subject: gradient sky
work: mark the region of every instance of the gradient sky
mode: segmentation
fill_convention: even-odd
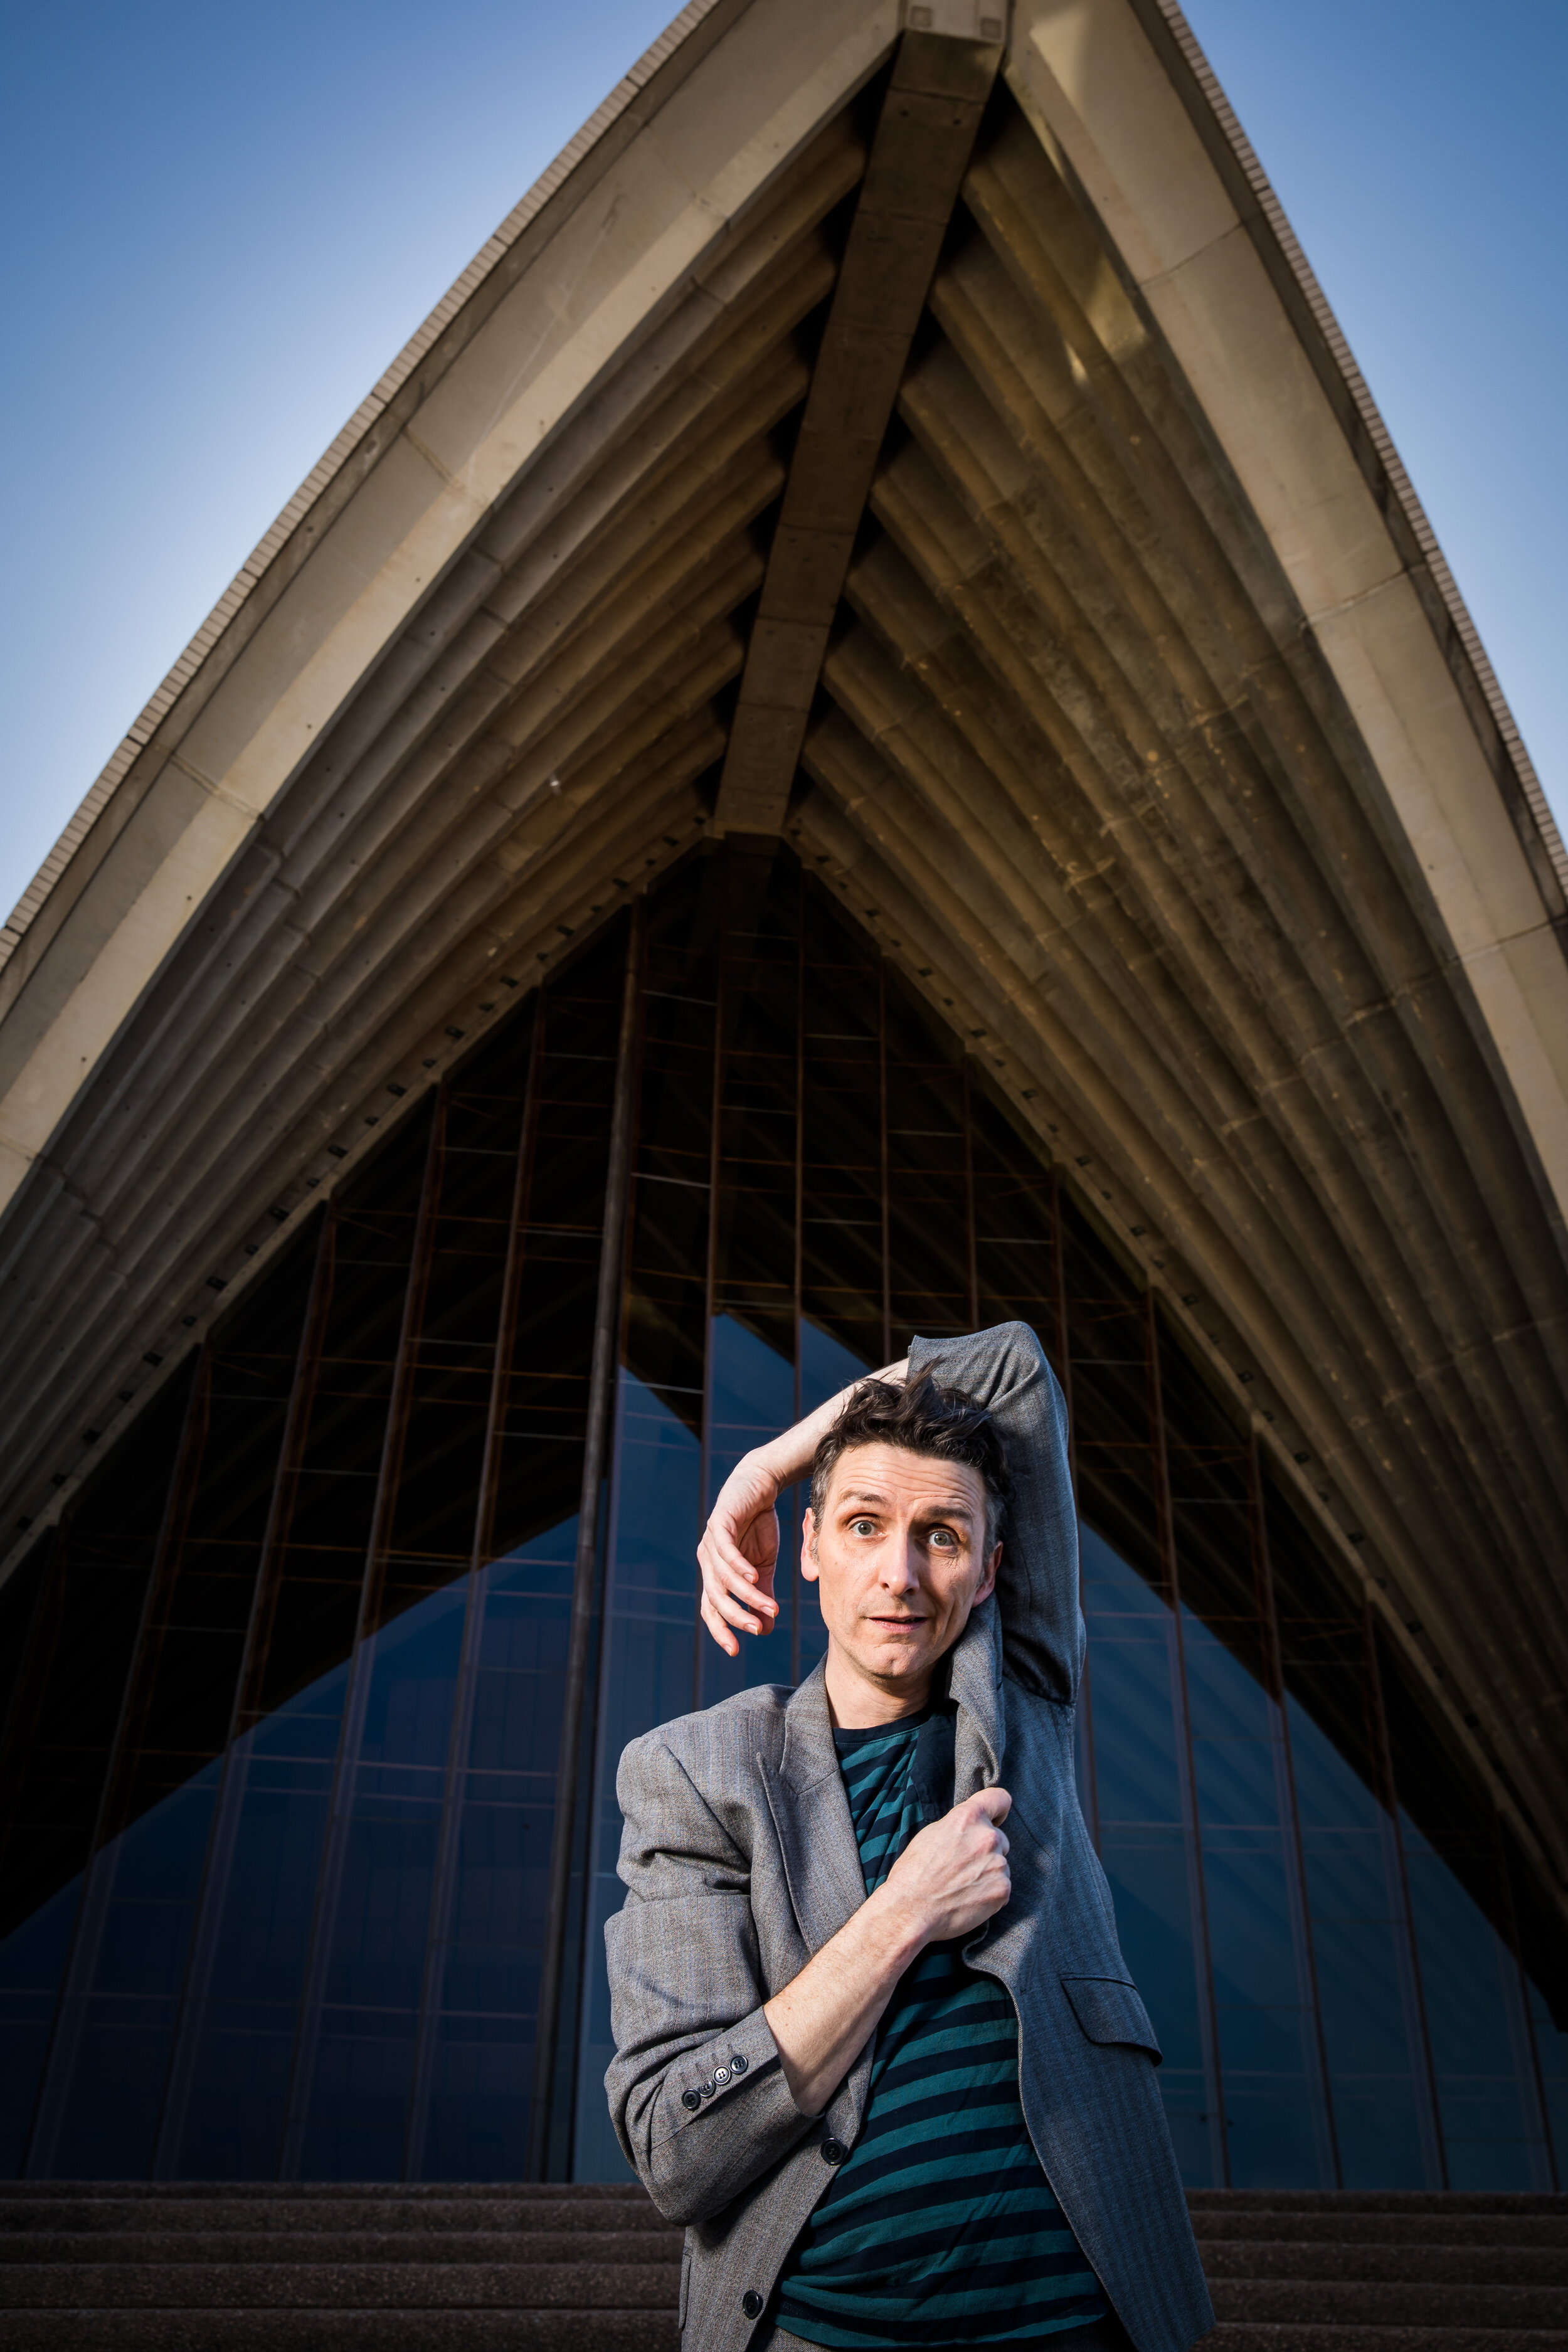
[[[7,716],[0,792],[0,908],[10,908],[121,735],[260,536],[383,369],[519,196],[665,23],[675,0],[601,0],[592,12],[519,0],[445,0],[439,12],[402,0],[136,0],[13,1],[5,23],[0,194],[10,227],[0,259],[11,338],[0,398],[12,481],[0,557],[0,688]],[[1562,240],[1568,207],[1568,0],[1188,0],[1188,12],[1340,317],[1448,555],[1562,822],[1568,825],[1568,714],[1562,688],[1568,484],[1559,414],[1568,337]]]

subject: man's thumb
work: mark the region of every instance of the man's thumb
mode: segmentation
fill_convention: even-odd
[[[978,1791],[976,1801],[994,1822],[998,1825],[1006,1819],[1011,1810],[1013,1801],[1010,1794],[1005,1789],[996,1786]]]

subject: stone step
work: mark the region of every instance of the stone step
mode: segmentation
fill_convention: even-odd
[[[469,2204],[574,2202],[647,2203],[647,2194],[637,2182],[598,2183],[439,2182],[415,2183],[366,2181],[191,2181],[16,2179],[0,2184],[0,2195],[15,2203],[37,2200],[99,2200],[107,2197],[124,2200],[198,2202],[215,2198],[252,2201],[333,2200],[350,2197],[408,2203],[457,2201]]]
[[[1568,2288],[1568,2247],[1424,2245],[1205,2240],[1200,2251],[1209,2279],[1406,2281],[1432,2284],[1450,2284],[1484,2288],[1490,2284],[1536,2285]]]
[[[22,2265],[142,2263],[300,2264],[353,2262],[388,2264],[490,2263],[679,2265],[683,2233],[662,2224],[658,2231],[550,2232],[373,2231],[163,2232],[142,2228],[114,2232],[25,2231],[0,2238],[0,2269]]]
[[[1206,2209],[1192,2213],[1194,2232],[1202,2247],[1218,2242],[1241,2243],[1246,2242],[1384,2245],[1531,2246],[1568,2249],[1568,2207],[1556,2214],[1489,2214],[1460,2210],[1451,2212],[1422,2210],[1396,2216],[1379,2212]]]
[[[1371,2212],[1405,2215],[1417,2212],[1563,2215],[1568,2212],[1568,2194],[1550,2191],[1413,2191],[1221,2189],[1206,2189],[1186,2192],[1191,2212],[1264,2210],[1313,2212]]]
[[[680,2238],[637,2186],[8,2183],[0,2192],[0,2352],[675,2352]],[[1514,2194],[1476,2196],[1197,2192],[1190,2201],[1220,2322],[1203,2352],[1568,2352],[1568,2198]]]
[[[0,2311],[140,2307],[241,2309],[330,2306],[392,2311],[399,2309],[675,2309],[679,2293],[679,2264],[616,2264],[473,2262],[462,2264],[226,2263],[93,2263],[68,2267],[16,2263],[0,2267]]]
[[[598,2310],[358,2310],[318,2306],[277,2310],[223,2310],[182,2308],[104,2309],[89,2307],[8,2314],[0,2324],[5,2352],[680,2352],[673,2301],[667,2311],[605,2308]]]
[[[229,2231],[300,2234],[362,2230],[514,2237],[520,2234],[665,2232],[670,2226],[639,2190],[634,2198],[612,2203],[574,2199],[469,2201],[450,2196],[438,2200],[361,2193],[316,2199],[172,2198],[153,2204],[113,2194],[97,2199],[35,2199],[16,2202],[0,2193],[0,2243],[37,2231],[69,2232],[154,2231],[173,2237]]]
[[[1568,2288],[1547,2286],[1423,2284],[1371,2282],[1361,2279],[1228,2278],[1210,2276],[1216,2320],[1251,2323],[1335,2325],[1399,2328],[1408,2327],[1568,2331]]]
[[[105,2263],[263,2264],[381,2263],[657,2264],[679,2265],[681,2232],[663,2226],[620,2232],[533,2231],[510,2239],[499,2231],[391,2230],[165,2232],[142,2228],[111,2233],[28,2231],[0,2238],[0,2267]],[[1430,2284],[1568,2286],[1568,2248],[1428,2246],[1206,2240],[1202,2253],[1210,2279],[1409,2282]],[[497,2239],[517,2251],[500,2253]]]
[[[1568,2335],[1559,2330],[1330,2324],[1221,2324],[1201,2340],[1204,2352],[1566,2352]]]

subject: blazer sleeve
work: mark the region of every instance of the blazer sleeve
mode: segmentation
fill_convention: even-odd
[[[605,2076],[611,2112],[622,2149],[661,2211],[672,2222],[691,2223],[711,2217],[788,2152],[814,2125],[794,2104],[763,2008],[765,1997],[751,1904],[749,1862],[658,1731],[631,1743],[622,1756],[616,1787],[624,1824],[618,1870],[627,1890],[624,1906],[605,1926],[616,2057]]]
[[[975,1334],[937,1340],[916,1339],[910,1350],[910,1375],[928,1370],[943,1384],[959,1388],[990,1411],[1004,1437],[1015,1496],[1004,1529],[996,1602],[1002,1634],[1004,1673],[1029,1692],[1058,1702],[1076,1699],[1086,1644],[1079,1599],[1078,1529],[1068,1452],[1068,1418],[1062,1391],[1032,1328],[1014,1321]]]

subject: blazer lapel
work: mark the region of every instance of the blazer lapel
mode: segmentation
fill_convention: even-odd
[[[809,1950],[816,1955],[866,1901],[865,1884],[832,1732],[822,1664],[797,1688],[785,1711],[784,1740],[776,1769],[764,1756],[758,1759],[797,1920]]]
[[[949,1691],[959,1710],[955,1729],[955,1802],[960,1802],[984,1788],[1002,1782],[1005,1742],[1001,1698],[1001,1653],[995,1600],[991,1598],[975,1609],[951,1657]]]

